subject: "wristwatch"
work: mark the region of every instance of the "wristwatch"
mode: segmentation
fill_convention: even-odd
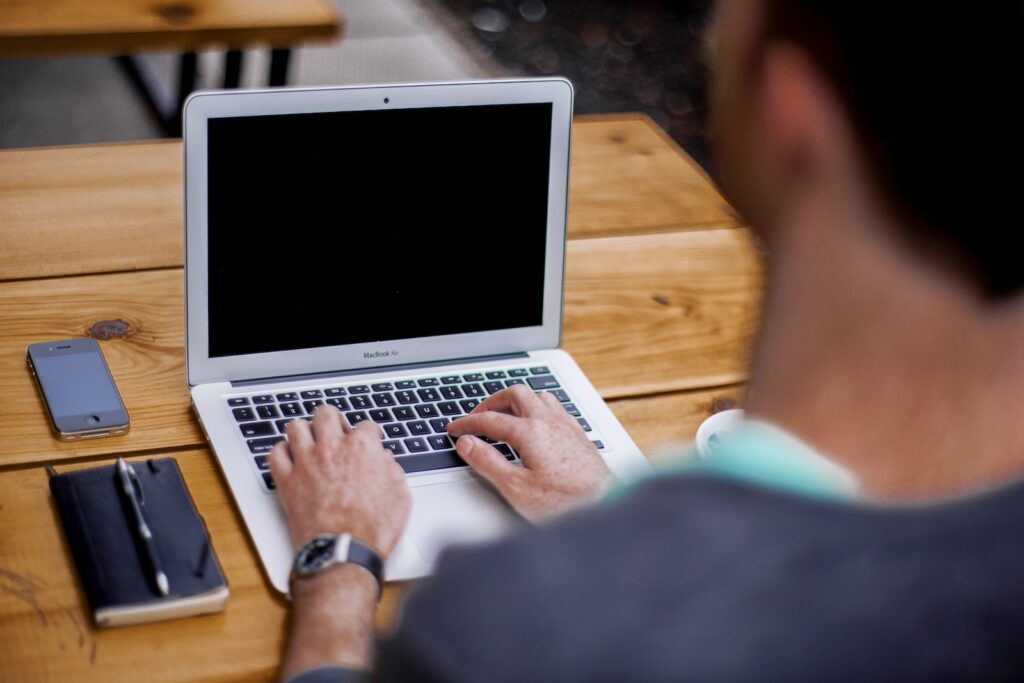
[[[354,539],[348,533],[339,535],[318,535],[297,551],[292,571],[292,578],[305,578],[314,576],[327,569],[338,564],[349,563],[363,567],[376,579],[380,594],[383,584],[383,562],[380,556],[370,547]]]

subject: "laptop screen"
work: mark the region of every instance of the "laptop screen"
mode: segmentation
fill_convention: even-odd
[[[218,357],[535,326],[542,325],[552,105],[541,103],[211,118],[208,122],[208,236],[209,356]]]

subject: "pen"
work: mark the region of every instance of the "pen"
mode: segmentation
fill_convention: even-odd
[[[142,494],[141,485],[133,468],[122,458],[118,458],[116,465],[118,479],[132,516],[137,540],[142,549],[148,568],[152,573],[152,579],[155,587],[161,596],[166,596],[169,592],[169,583],[159,558],[152,533],[143,512],[141,498]]]

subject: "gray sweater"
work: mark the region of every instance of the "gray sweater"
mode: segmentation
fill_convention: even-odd
[[[618,502],[574,514],[545,529],[527,531],[493,545],[449,552],[433,578],[409,596],[396,634],[380,644],[376,680],[515,681],[729,681],[1024,680],[1024,482],[978,497],[929,507],[876,508],[801,498],[720,478],[684,475],[656,478]]]

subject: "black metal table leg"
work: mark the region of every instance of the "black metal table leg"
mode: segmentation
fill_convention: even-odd
[[[269,71],[269,86],[274,87],[283,86],[287,84],[287,79],[291,50],[287,48],[283,49],[273,49],[271,55],[271,59]]]
[[[226,89],[231,89],[238,88],[240,84],[243,59],[243,52],[240,50],[229,50],[225,56],[223,87]]]

